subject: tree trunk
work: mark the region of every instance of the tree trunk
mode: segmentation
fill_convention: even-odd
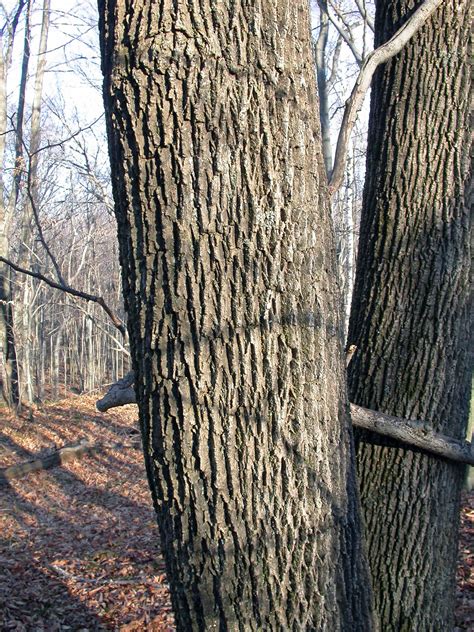
[[[469,72],[467,65],[468,39],[467,1],[448,0],[396,58],[377,71],[373,86],[369,130],[367,172],[356,279],[348,342],[357,346],[349,371],[351,402],[400,417],[427,420],[435,430],[457,439],[465,438],[470,390],[469,320],[469,209],[466,203]],[[379,629],[385,632],[451,630],[452,623],[459,501],[464,467],[368,433],[358,433],[358,470]],[[407,0],[378,0],[376,20],[376,47],[388,39],[412,11],[415,3]]]
[[[327,61],[327,48],[329,29],[329,24],[327,0],[318,0],[319,12],[319,34],[317,39],[314,44],[314,50],[319,101],[319,111],[321,127],[323,157],[328,178],[330,177],[333,163],[330,125],[329,102],[328,68]]]
[[[0,264],[0,339],[1,379],[1,399],[10,407],[19,406],[20,399],[19,392],[19,382],[18,369],[14,331],[13,326],[13,305],[11,288],[10,271],[6,265]],[[8,241],[5,234],[0,234],[0,248],[8,249]]]
[[[26,2],[19,2],[15,13],[10,24],[5,24],[0,33],[0,167],[0,230],[0,254],[7,257],[10,249],[10,236],[12,216],[7,200],[7,194],[4,180],[5,158],[5,141],[7,134],[8,117],[7,98],[7,76],[11,63],[14,39],[19,19]],[[9,406],[19,406],[20,399],[19,394],[18,367],[13,322],[13,299],[11,285],[11,269],[4,263],[0,261],[0,390],[0,395],[3,401]]]
[[[34,220],[33,203],[38,210],[40,184],[38,180],[38,165],[41,136],[41,107],[43,92],[43,84],[46,66],[46,58],[50,16],[50,0],[43,0],[42,13],[42,24],[34,86],[30,126],[30,142],[28,154],[26,184],[27,192],[22,211],[22,218],[20,226],[21,237],[17,259],[20,266],[28,267],[34,251]],[[32,369],[33,371],[33,354],[36,328],[33,314],[32,303],[35,294],[32,279],[26,279],[23,285],[23,296],[17,302],[20,314],[18,318],[19,332],[19,338],[23,344],[23,361],[20,365],[22,372],[23,395],[28,403],[32,403],[34,399]],[[30,40],[31,34],[27,33],[24,50],[24,59],[30,57]],[[26,63],[25,74],[27,79],[28,63]],[[27,11],[31,9],[28,3]]]
[[[56,333],[56,339],[53,344],[53,337],[51,337],[52,355],[52,368],[51,372],[52,376],[52,388],[53,400],[58,399],[60,391],[60,355],[63,339],[63,331],[66,323],[62,323],[59,327]]]
[[[216,3],[211,0],[156,6],[148,1],[99,0],[105,100],[125,296],[147,470],[159,524],[178,630],[370,630],[369,589],[362,556],[343,368],[339,294],[315,96],[316,91],[306,2]]]

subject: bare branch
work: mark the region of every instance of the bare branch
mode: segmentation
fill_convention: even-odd
[[[46,277],[40,273],[20,267],[2,256],[0,256],[0,261],[8,265],[15,271],[32,277],[42,281],[52,288],[57,289],[76,297],[98,304],[107,314],[115,326],[122,334],[124,337],[126,334],[126,329],[124,324],[112,311],[105,302],[102,297],[90,294],[71,287],[64,283],[58,283]]]
[[[344,17],[336,5],[331,0],[327,0],[329,5],[337,15],[338,19],[335,19],[329,10],[327,13],[329,19],[351,51],[359,67],[362,67],[363,59],[355,44],[350,25],[344,20]]]
[[[474,453],[472,445],[466,441],[460,441],[436,432],[426,423],[386,415],[380,412],[367,409],[351,404],[350,408],[353,425],[386,436],[414,447],[422,449],[441,457],[461,463],[474,465]],[[103,398],[97,401],[96,406],[100,412],[104,412],[113,407],[117,407],[136,402],[136,397],[134,387],[134,372],[130,371],[125,377],[113,384]],[[351,359],[356,347],[350,346],[346,358],[346,365]]]
[[[373,20],[368,13],[366,9],[365,2],[361,2],[361,0],[355,0],[355,3],[359,11],[365,22],[371,30],[373,33],[374,31],[374,22]]]
[[[32,193],[32,171],[30,167],[28,170],[27,183],[27,194],[37,229],[39,238],[42,245],[52,263],[61,287],[68,287],[62,275],[59,265],[46,240],[44,235],[39,217],[38,211],[34,197]]]
[[[434,431],[424,422],[402,419],[384,414],[378,411],[374,411],[351,404],[350,408],[353,425],[391,438],[427,451],[447,459],[466,464],[474,465],[474,453],[472,449],[472,444],[466,441],[460,441]]]
[[[101,114],[101,115],[95,118],[92,122],[85,126],[78,129],[73,132],[71,132],[69,136],[54,143],[50,142],[47,143],[30,154],[30,158],[39,153],[45,150],[52,149],[57,147],[61,147],[68,142],[74,139],[83,132],[93,128],[97,123],[105,115]]]
[[[339,133],[333,170],[329,185],[330,194],[334,194],[342,184],[344,176],[344,171],[350,136],[375,71],[378,66],[386,62],[400,52],[409,40],[415,35],[444,0],[427,0],[415,11],[411,17],[394,35],[390,40],[368,55],[364,62],[355,85],[350,96],[347,100],[341,128]]]

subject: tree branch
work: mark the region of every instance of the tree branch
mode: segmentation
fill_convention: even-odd
[[[27,185],[27,195],[29,200],[40,241],[43,247],[54,267],[60,286],[67,287],[67,285],[63,277],[58,263],[45,238],[40,221],[38,211],[34,197],[32,194],[31,185],[31,176],[32,170],[28,168]]]
[[[378,66],[386,62],[400,52],[409,40],[415,35],[444,0],[427,0],[415,11],[411,17],[394,35],[391,39],[368,55],[364,61],[357,80],[350,96],[347,101],[338,139],[332,175],[329,184],[329,189],[332,196],[338,190],[343,181],[348,147],[350,136],[373,76]]]
[[[92,443],[86,439],[82,439],[76,444],[66,445],[43,457],[39,457],[35,459],[0,469],[0,487],[4,486],[8,486],[10,481],[24,476],[30,473],[54,468],[75,460],[81,459],[90,454],[99,453],[106,449],[139,448],[139,442],[129,443],[131,444],[119,443],[105,444],[100,442],[98,443]]]
[[[361,0],[355,0],[355,3],[361,15],[368,26],[371,30],[373,33],[374,31],[374,22],[373,20],[369,15],[367,11],[365,6],[365,2],[361,2]]]
[[[328,10],[327,13],[329,19],[338,32],[340,37],[344,40],[346,44],[350,49],[358,66],[361,67],[363,62],[363,59],[360,53],[356,48],[350,27],[344,20],[342,15],[340,12],[331,0],[329,0],[329,4],[343,24],[343,26],[340,25],[338,21],[333,17]]]
[[[76,297],[98,304],[107,314],[116,328],[120,331],[123,336],[126,336],[126,328],[124,324],[112,311],[105,302],[102,297],[90,294],[71,287],[66,284],[58,283],[46,277],[40,273],[20,267],[4,257],[0,255],[0,261],[8,265],[15,271],[32,277],[42,281],[52,288],[57,289]]]
[[[424,450],[453,461],[474,465],[474,455],[472,444],[466,441],[460,441],[434,431],[425,423],[418,421],[402,419],[367,409],[351,404],[350,407],[353,426],[371,431]]]
[[[27,462],[11,466],[0,470],[0,486],[8,485],[9,481],[23,476],[31,472],[53,468],[76,459],[79,459],[92,452],[97,451],[101,448],[93,444],[86,440],[82,440],[78,444],[66,446],[57,450],[51,454],[42,458],[38,458]]]
[[[456,462],[474,465],[474,451],[471,443],[457,440],[434,431],[424,422],[409,420],[395,417],[350,404],[350,408],[353,426],[368,430],[424,450],[433,454]],[[126,376],[112,385],[104,397],[96,402],[96,406],[100,412],[104,412],[111,408],[137,402],[134,387],[134,372],[130,371]],[[354,347],[348,351],[349,362],[356,347]]]

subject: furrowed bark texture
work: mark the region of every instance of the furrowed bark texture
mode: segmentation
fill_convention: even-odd
[[[105,99],[127,311],[147,469],[158,518],[178,630],[370,630],[368,582],[361,556],[350,437],[344,388],[339,299],[335,279],[335,256],[323,170],[307,5],[299,2],[154,2],[99,1]]]
[[[468,35],[468,2],[448,0],[399,55],[378,71],[373,85],[368,145],[367,180],[365,189],[356,280],[348,341],[358,346],[349,368],[350,398],[356,404],[395,416],[428,421],[434,430],[461,440],[465,437],[470,390],[469,271],[469,209],[465,189],[468,182],[467,143],[469,72],[467,65]],[[376,611],[382,631],[427,631],[452,629],[452,621],[459,499],[464,467],[384,440],[374,434],[356,432],[358,469]],[[389,38],[414,7],[413,1],[381,0],[376,3],[376,46]]]

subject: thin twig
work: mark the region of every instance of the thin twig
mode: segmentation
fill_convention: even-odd
[[[8,265],[15,271],[32,277],[42,281],[52,288],[57,289],[69,294],[100,305],[107,314],[115,326],[122,334],[124,337],[126,334],[126,329],[124,324],[112,311],[105,302],[102,297],[90,294],[71,287],[64,283],[58,283],[41,274],[41,273],[26,269],[19,266],[4,257],[0,256],[0,261]]]
[[[361,2],[361,0],[355,0],[355,3],[359,11],[365,22],[371,30],[373,33],[374,31],[374,21],[369,15],[366,8],[365,3],[366,2]]]
[[[82,127],[71,133],[68,137],[56,142],[52,143],[49,142],[39,148],[30,154],[30,158],[35,155],[45,150],[52,149],[57,147],[61,147],[68,142],[74,139],[83,132],[93,128],[96,123],[105,115],[101,114],[95,119],[91,123],[84,127]]]
[[[143,577],[137,576],[125,579],[106,579],[98,578],[96,579],[77,576],[54,564],[50,564],[50,567],[58,574],[70,580],[81,583],[98,584],[101,586],[112,584],[124,585],[131,584],[142,584],[161,588],[166,587],[167,583],[158,583]]]

